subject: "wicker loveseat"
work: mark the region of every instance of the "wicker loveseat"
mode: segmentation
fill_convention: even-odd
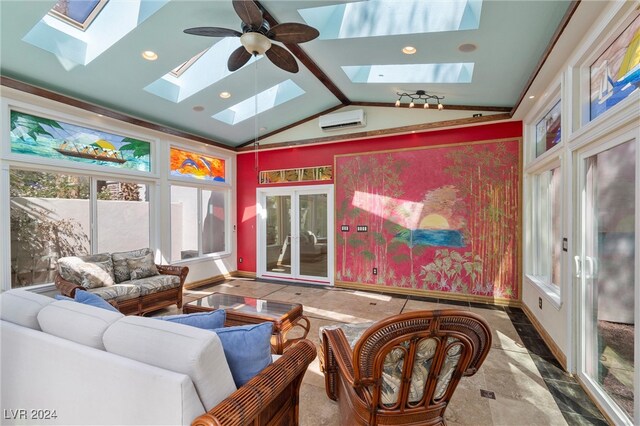
[[[110,303],[123,313],[141,315],[174,304],[181,308],[184,282],[189,271],[187,267],[154,264],[152,251],[148,248],[123,252],[105,253],[83,256],[64,257],[58,260],[58,272],[55,279],[55,285],[63,295],[73,298],[77,289],[85,290],[98,295]]]

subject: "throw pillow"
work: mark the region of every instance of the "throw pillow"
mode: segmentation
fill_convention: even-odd
[[[116,312],[120,312],[117,309],[99,296],[84,290],[76,290],[74,301],[96,307]]]
[[[115,279],[116,283],[120,283],[131,279],[129,269],[126,260],[131,258],[144,256],[152,252],[149,248],[140,249],[124,252],[115,252],[111,254],[112,259],[114,267],[114,271]]]
[[[113,270],[113,264],[110,258],[105,259],[99,255],[92,255],[94,256],[72,257],[61,258],[58,262],[58,269],[61,276],[65,279],[88,289],[114,285]],[[90,258],[93,260],[86,260]]]
[[[270,364],[272,360],[270,342],[272,334],[273,324],[268,322],[262,324],[221,328],[213,330],[221,340],[227,362],[231,371],[235,384],[239,388]]]
[[[57,300],[61,300],[74,301],[74,299],[63,295],[62,294],[58,294],[53,297]]]
[[[158,317],[158,319],[187,325],[199,328],[212,330],[224,327],[224,323],[226,318],[226,313],[224,309],[221,309],[209,312],[201,312],[189,314],[174,315]]]
[[[143,256],[125,259],[130,273],[131,280],[136,280],[149,277],[154,276],[159,274],[157,269],[154,263],[154,257],[152,253],[149,253]]]

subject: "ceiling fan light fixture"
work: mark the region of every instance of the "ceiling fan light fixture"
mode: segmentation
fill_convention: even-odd
[[[243,34],[240,38],[241,43],[248,52],[253,55],[263,55],[266,51],[270,49],[271,45],[271,41],[264,35],[256,32],[248,32]]]

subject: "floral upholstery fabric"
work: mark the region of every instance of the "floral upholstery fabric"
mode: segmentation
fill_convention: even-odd
[[[141,257],[146,255],[152,253],[149,248],[145,248],[141,249],[124,252],[120,252],[112,253],[111,256],[113,262],[115,279],[115,283],[120,283],[125,281],[129,281],[131,277],[129,268],[127,264],[127,259]]]
[[[158,275],[158,271],[154,263],[154,259],[153,254],[149,253],[147,255],[138,257],[130,258],[126,259],[127,266],[129,270],[131,280],[137,280]]]
[[[180,283],[180,277],[173,275],[157,275],[139,280],[132,280],[131,283],[137,286],[140,290],[140,295],[145,296],[145,295],[173,288],[179,287]]]
[[[462,354],[462,345],[456,345],[451,347],[448,351],[436,385],[436,390],[434,394],[434,399],[438,399],[444,396],[452,377],[453,373],[455,370]],[[447,345],[460,341],[457,339],[448,338]]]
[[[80,285],[87,289],[92,289],[107,286],[111,286],[115,284],[114,277],[114,270],[111,257],[109,253],[98,254],[78,257],[74,256],[62,258],[58,260],[58,272],[62,278],[75,284]]]
[[[118,301],[126,300],[136,298],[141,295],[141,290],[139,286],[132,284],[126,284],[115,284],[111,286],[107,287],[103,287],[91,289],[90,292],[99,296],[104,299],[108,301],[114,299]]]
[[[381,404],[388,406],[393,406],[398,402],[402,381],[402,373],[406,356],[409,350],[410,342],[405,340],[397,347],[391,350],[386,356],[383,364],[381,394]],[[435,338],[426,338],[418,341],[411,378],[408,401],[412,403],[417,403],[423,399],[425,387],[438,343]],[[437,382],[434,398],[441,398],[445,394],[461,355],[461,347],[457,345],[449,349]],[[324,329],[334,329],[341,328],[352,350],[357,341],[362,335],[373,323],[369,323],[332,325],[320,328],[320,339]],[[457,343],[457,339],[449,338],[446,344]]]

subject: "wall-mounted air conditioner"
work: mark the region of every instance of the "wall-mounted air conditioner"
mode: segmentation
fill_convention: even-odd
[[[324,115],[319,117],[319,125],[322,130],[327,131],[337,130],[356,127],[362,127],[366,125],[366,122],[364,110],[358,109],[359,110],[354,110]]]

